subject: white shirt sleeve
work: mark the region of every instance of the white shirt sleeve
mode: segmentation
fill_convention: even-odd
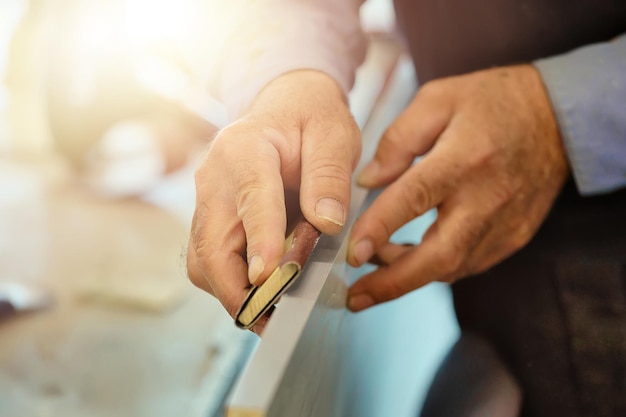
[[[232,32],[221,51],[211,87],[213,94],[227,106],[230,119],[234,119],[244,111],[264,86],[280,75],[298,69],[313,69],[327,73],[336,80],[346,94],[352,88],[356,70],[365,57],[366,43],[359,21],[359,10],[362,0],[229,0],[238,17]]]

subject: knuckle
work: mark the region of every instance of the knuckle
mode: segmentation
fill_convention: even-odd
[[[384,299],[378,301],[387,301],[399,298],[400,297],[407,293],[410,289],[405,288],[401,283],[394,279],[386,280],[385,290],[383,296]]]
[[[448,266],[448,271],[453,275],[460,274],[465,263],[466,256],[460,251],[456,250],[452,250],[446,257]]]
[[[243,151],[249,148],[250,145],[245,143],[243,140],[243,136],[237,135],[230,135],[228,136],[221,136],[214,146],[212,150],[211,150],[216,161],[224,161],[222,162],[237,161],[243,157]]]
[[[429,99],[436,98],[442,95],[445,87],[445,83],[441,80],[433,80],[426,83],[418,90],[417,97],[424,99]]]
[[[342,121],[337,123],[333,125],[333,136],[337,136],[343,140],[347,140],[351,142],[357,142],[359,137],[360,132],[352,115],[348,115],[350,116],[349,122]]]
[[[238,211],[247,211],[249,208],[254,207],[257,202],[259,195],[267,191],[268,185],[256,176],[251,176],[247,177],[241,178],[239,191],[237,192],[235,200]]]
[[[517,226],[513,235],[509,240],[509,244],[510,252],[515,252],[521,249],[528,244],[533,235],[529,221],[523,219]]]
[[[188,262],[190,259],[190,253],[193,249],[197,268],[201,268],[205,272],[210,273],[213,264],[214,266],[213,257],[217,253],[211,249],[210,238],[205,232],[193,232],[191,238],[191,246],[188,250]]]
[[[491,264],[485,263],[482,259],[481,261],[483,262],[477,262],[473,263],[470,267],[467,268],[465,276],[469,276],[478,275],[483,273],[487,271],[491,266]]]
[[[408,135],[402,123],[393,123],[388,127],[383,136],[378,146],[379,151],[384,154],[393,153],[401,144],[410,139],[406,137]]]
[[[466,154],[465,160],[470,169],[477,170],[492,165],[497,156],[497,152],[490,140],[482,140],[485,138],[480,136],[474,141],[476,145],[471,147]]]
[[[432,199],[431,193],[423,182],[419,181],[408,182],[404,181],[398,183],[400,197],[399,202],[399,206],[406,216],[408,218],[412,219],[422,214],[434,205]]]
[[[205,278],[201,271],[199,270],[199,266],[196,260],[189,254],[187,256],[187,264],[186,262],[187,274],[189,280],[194,286],[207,292],[211,293],[211,288],[208,282]]]
[[[452,246],[448,246],[448,247],[438,252],[438,256],[436,260],[440,265],[443,275],[449,279],[454,279],[458,273],[459,274],[463,267],[465,263],[466,257],[463,251],[459,250]]]
[[[239,217],[248,216],[257,211],[261,214],[265,214],[269,206],[277,210],[284,206],[284,193],[277,191],[281,188],[274,183],[274,179],[270,179],[260,175],[251,175],[249,171],[246,172],[245,165],[238,168],[234,168],[233,175],[236,176],[236,188],[234,191],[234,201]]]
[[[211,288],[211,282],[216,275],[214,272],[215,259],[216,253],[208,252],[204,246],[197,250],[195,256],[196,256],[195,265],[189,263],[189,257],[188,260],[188,267],[190,272],[189,277],[192,283],[198,287],[207,290]]]
[[[215,176],[216,168],[216,164],[227,163],[229,161],[236,160],[241,157],[241,149],[245,147],[235,145],[231,138],[225,138],[224,134],[220,133],[213,141],[200,166],[194,171],[194,179],[197,188],[203,186],[216,186],[210,180]]]
[[[468,215],[455,231],[456,234],[453,243],[453,248],[460,252],[468,252],[485,234],[487,230],[487,223],[485,220],[474,215]]]
[[[361,140],[360,131],[352,118],[350,123],[339,121],[332,125],[321,127],[320,132],[321,136],[325,138],[324,143],[336,151],[334,157],[346,155],[346,159],[353,159],[359,157],[361,149]],[[347,158],[349,156],[352,158]]]
[[[226,127],[219,131],[212,142],[207,154],[207,158],[211,158],[215,155],[221,155],[229,151],[229,145],[236,139],[236,135],[231,134],[232,128]]]
[[[343,164],[338,160],[332,156],[319,157],[312,163],[309,174],[315,183],[322,183],[325,185],[332,184],[333,188],[340,186],[342,190],[349,189],[351,181],[351,171],[350,167]]]
[[[393,231],[389,225],[388,225],[383,217],[379,216],[372,216],[369,221],[372,227],[375,232],[375,235],[379,237],[379,242],[384,242],[388,241],[393,233]]]
[[[212,157],[217,161],[231,161],[238,160],[244,155],[253,155],[259,152],[262,143],[265,143],[259,138],[272,138],[277,135],[274,130],[264,125],[260,125],[244,122],[238,122],[222,129],[215,138],[208,152],[208,157]]]
[[[455,271],[451,273],[450,273],[443,277],[440,281],[448,284],[452,284],[464,277],[468,275],[467,274],[466,272],[459,271]]]
[[[189,272],[188,275],[190,281],[194,286],[198,288],[206,291],[207,289],[207,283],[204,278],[200,274],[196,273],[193,273]]]
[[[210,272],[211,268],[211,265],[213,265],[212,258],[213,254],[208,248],[207,239],[204,237],[198,237],[194,242],[194,247],[197,266],[207,272]]]
[[[344,126],[344,130],[341,137],[341,141],[347,144],[351,158],[351,169],[353,170],[356,166],[359,161],[362,150],[362,146],[361,133],[356,123],[352,118],[352,123],[348,126]]]
[[[497,181],[491,188],[492,203],[495,209],[497,210],[506,206],[514,199],[518,191],[518,187],[511,181]]]

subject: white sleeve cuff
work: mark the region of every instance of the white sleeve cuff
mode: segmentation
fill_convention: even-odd
[[[251,4],[223,51],[215,91],[218,97],[226,106],[231,120],[239,116],[251,103],[264,86],[277,77],[291,71],[301,69],[311,69],[324,72],[333,77],[347,95],[353,85],[355,71],[364,59],[366,43],[360,27],[358,10],[360,2],[356,0],[342,1],[338,0],[276,1],[267,0],[262,2],[246,2]]]

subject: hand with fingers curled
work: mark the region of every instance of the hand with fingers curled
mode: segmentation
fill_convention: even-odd
[[[460,76],[441,79],[425,84],[406,109],[387,130],[380,142],[375,156],[359,176],[360,185],[370,188],[387,187],[355,223],[351,232],[348,259],[353,266],[359,266],[375,258],[384,265],[360,279],[349,290],[348,307],[355,312],[394,299],[433,281],[449,282],[487,270],[527,244],[544,220],[568,176],[568,165],[550,100],[536,69],[531,64],[490,69]],[[391,244],[388,239],[398,228],[433,208],[437,208],[437,219],[427,231],[419,245],[407,246]]]
[[[212,142],[203,163],[196,173],[196,204],[187,256],[188,275],[193,283],[218,298],[230,315],[234,316],[244,299],[251,284],[260,285],[276,267],[283,252],[288,216],[288,195],[297,195],[296,205],[307,220],[323,233],[337,234],[344,225],[350,201],[351,176],[361,152],[360,132],[350,112],[343,91],[330,76],[316,71],[302,70],[288,73],[275,79],[261,91],[246,113],[238,120],[221,131]],[[251,330],[262,332],[262,324]]]

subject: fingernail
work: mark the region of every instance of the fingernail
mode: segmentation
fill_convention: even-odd
[[[360,174],[357,179],[357,183],[362,186],[367,187],[373,185],[376,181],[380,171],[380,165],[375,159],[365,167]]]
[[[344,226],[345,220],[344,207],[338,200],[331,198],[321,198],[317,203],[315,208],[315,212],[318,218],[331,222],[340,226]]]
[[[348,303],[348,308],[352,311],[357,312],[368,308],[374,305],[374,301],[372,297],[367,294],[358,294],[349,298]]]
[[[265,265],[262,257],[258,255],[254,255],[250,261],[248,267],[248,271],[249,281],[254,285],[261,275],[265,269]]]
[[[358,265],[361,265],[365,263],[373,256],[374,252],[373,244],[368,238],[357,243],[354,247],[353,252],[355,260],[358,262]]]

